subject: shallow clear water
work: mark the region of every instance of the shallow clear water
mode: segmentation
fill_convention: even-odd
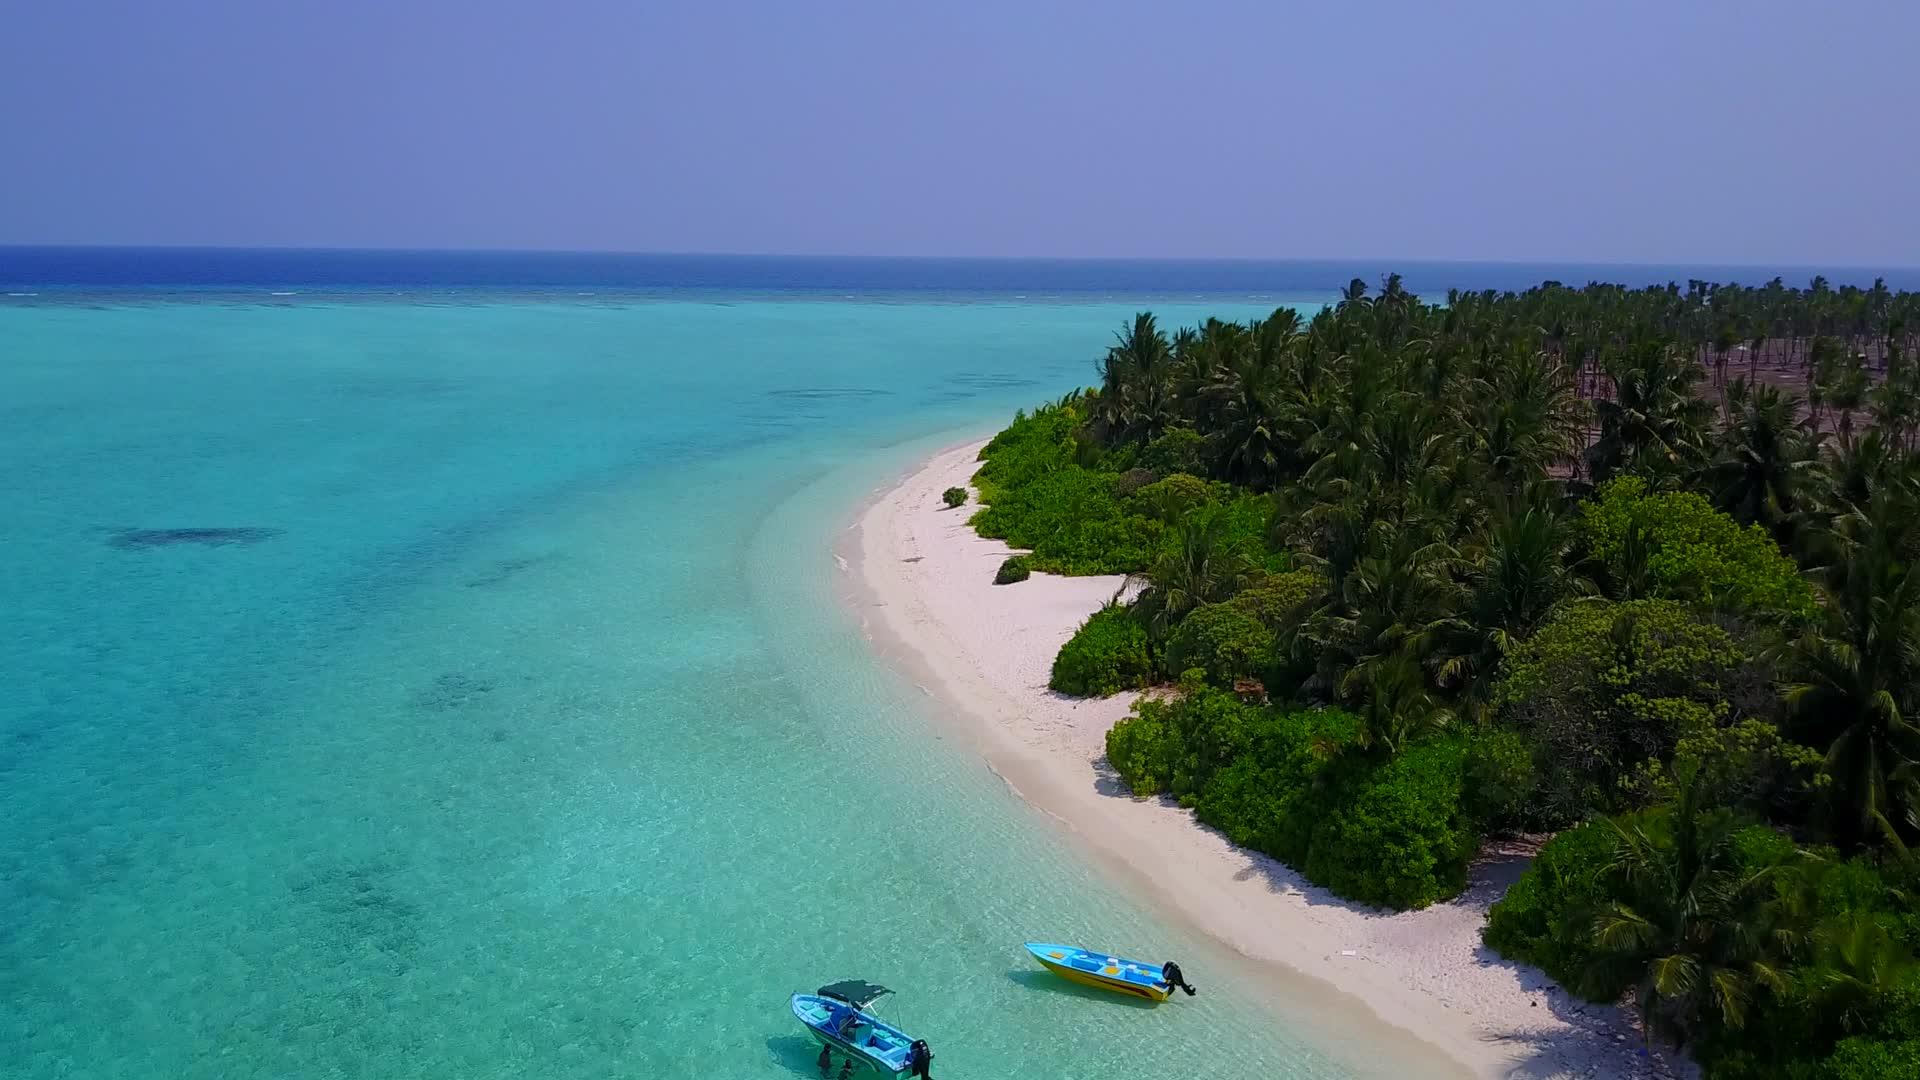
[[[837,596],[831,547],[859,499],[938,444],[1082,382],[1131,305],[710,303],[422,305],[391,302],[267,307],[184,302],[0,309],[0,596],[8,617],[0,647],[0,1071],[9,1076],[768,1077],[816,1075],[785,995],[842,977],[867,977],[898,989],[887,1015],[932,1042],[947,1076],[1334,1078],[1369,1073],[1367,1056],[1286,1017],[1214,948],[1129,901],[971,756],[945,741],[921,694],[875,662]],[[1028,937],[1078,941],[1181,959],[1203,996],[1151,1011],[1040,978],[1018,948]],[[1263,313],[1246,305],[1160,306],[1168,320]],[[236,534],[131,533],[127,530],[242,529]]]

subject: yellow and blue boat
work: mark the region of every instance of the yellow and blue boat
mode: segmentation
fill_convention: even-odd
[[[1028,942],[1024,946],[1043,967],[1071,981],[1156,1002],[1167,1000],[1175,988],[1183,989],[1190,996],[1197,992],[1186,982],[1178,964],[1171,962],[1159,966],[1065,945]]]

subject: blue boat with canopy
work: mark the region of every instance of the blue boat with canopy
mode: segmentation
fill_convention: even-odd
[[[843,1058],[839,1076],[847,1077],[857,1069],[887,1076],[907,1075],[931,1080],[929,1069],[932,1054],[926,1042],[912,1037],[873,1014],[872,1005],[880,997],[893,992],[886,987],[860,980],[849,980],[825,985],[812,994],[796,993],[790,999],[791,1012],[823,1047],[818,1062],[823,1076],[828,1075],[836,1053]]]

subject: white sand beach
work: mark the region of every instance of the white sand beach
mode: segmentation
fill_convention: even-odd
[[[1271,859],[1235,847],[1170,801],[1131,799],[1104,761],[1104,733],[1130,710],[1131,694],[1098,701],[1066,698],[1047,689],[1049,667],[1060,644],[1124,583],[1120,577],[1067,578],[1041,574],[1009,587],[990,584],[1008,546],[978,537],[966,523],[976,505],[948,511],[939,496],[949,486],[968,486],[982,441],[939,452],[863,510],[846,552],[869,632],[884,656],[920,681],[952,714],[994,768],[1028,801],[1056,818],[1168,913],[1202,928],[1256,963],[1287,967],[1362,1000],[1379,1018],[1451,1056],[1471,1075],[1492,1078],[1689,1076],[1687,1063],[1642,1055],[1639,1038],[1620,1010],[1584,1004],[1560,991],[1539,971],[1504,961],[1480,944],[1485,911],[1525,866],[1522,857],[1495,857],[1476,867],[1466,895],[1418,912],[1386,913],[1341,900]]]

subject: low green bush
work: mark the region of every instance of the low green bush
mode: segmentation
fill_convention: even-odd
[[[1308,878],[1345,897],[1395,909],[1416,909],[1457,894],[1465,888],[1469,861],[1479,848],[1480,831],[1463,805],[1466,741],[1456,737],[1417,743],[1382,763],[1359,758],[1337,809],[1318,818],[1309,855],[1301,868]]]
[[[1616,603],[1596,602],[1566,605],[1506,656],[1493,698],[1504,725],[1522,733],[1535,747],[1541,778],[1532,804],[1545,823],[1556,826],[1582,820],[1595,812],[1615,812],[1639,804],[1630,783],[1649,761],[1658,766],[1670,760],[1679,742],[1724,724],[1730,715],[1729,689],[1750,677],[1751,659],[1724,628],[1701,620],[1689,607],[1677,601],[1658,599]]]
[[[947,508],[956,508],[964,504],[968,497],[967,491],[960,487],[950,487],[943,492],[942,499]]]
[[[1044,406],[1031,413],[1018,412],[1010,425],[998,433],[980,452],[981,468],[976,472],[975,485],[983,502],[992,503],[1000,491],[1027,486],[1039,477],[1073,464],[1078,452],[1077,431],[1084,420],[1078,407]]]
[[[1230,602],[1202,605],[1182,619],[1167,641],[1165,663],[1168,671],[1184,672],[1191,668],[1203,671],[1206,681],[1216,686],[1231,688],[1236,681],[1257,675],[1270,663],[1276,642],[1276,633],[1242,605]]]
[[[1161,523],[1126,513],[1114,492],[1118,477],[1111,473],[1089,471],[1075,464],[1038,475],[1030,483],[981,492],[986,505],[974,514],[970,522],[981,536],[1004,540],[1014,547],[1030,550],[1032,568],[1056,573],[1084,575],[1135,572],[1144,569],[1160,541]]]
[[[1490,828],[1498,829],[1526,827],[1533,824],[1527,812],[1528,799],[1538,784],[1532,745],[1516,731],[1492,729],[1480,733],[1470,744],[1466,761],[1467,796],[1472,812]]]
[[[1920,1039],[1889,1041],[1860,1037],[1842,1040],[1814,1075],[1817,1080],[1920,1080]]]
[[[1108,731],[1105,742],[1108,762],[1134,795],[1146,797],[1169,791],[1176,768],[1183,754],[1179,735],[1158,702],[1143,699],[1137,705],[1135,714],[1118,722]]]
[[[1319,769],[1342,749],[1358,741],[1358,721],[1339,710],[1302,710],[1294,712],[1246,704],[1233,695],[1188,678],[1174,697],[1140,699],[1132,715],[1116,724],[1108,736],[1109,760],[1138,794],[1170,793],[1186,797],[1201,791],[1221,771],[1247,755],[1257,758],[1263,767],[1281,770],[1281,787],[1308,787]]]
[[[1464,801],[1466,741],[1458,738],[1419,743],[1386,761],[1356,751],[1361,722],[1350,714],[1332,709],[1291,710],[1251,705],[1196,680],[1188,680],[1177,698],[1143,701],[1107,734],[1108,761],[1136,795],[1170,793],[1235,843],[1270,854],[1343,896],[1386,907],[1419,907],[1463,889],[1468,861],[1479,845],[1479,826]]]
[[[1140,465],[1162,475],[1177,473],[1202,475],[1206,472],[1210,449],[1206,439],[1190,428],[1171,428],[1148,444],[1139,458]]]
[[[1157,481],[1158,477],[1153,471],[1142,468],[1132,468],[1121,473],[1115,483],[1115,496],[1123,500],[1128,499],[1142,489],[1151,485]]]
[[[1031,572],[1027,556],[1015,555],[1005,559],[999,567],[993,580],[995,585],[1005,585],[1027,580]]]
[[[1128,688],[1144,687],[1153,680],[1153,668],[1146,631],[1126,605],[1106,606],[1088,619],[1061,649],[1054,662],[1049,685],[1054,690],[1078,696],[1106,696]]]
[[[1297,621],[1304,606],[1324,591],[1324,579],[1314,570],[1300,570],[1282,574],[1255,573],[1252,585],[1223,602],[1201,605],[1186,616],[1167,635],[1162,666],[1168,673],[1183,673],[1192,668],[1201,672],[1206,683],[1226,689],[1245,679],[1266,679],[1274,664],[1276,647],[1282,630]]]
[[[1127,509],[1167,525],[1177,524],[1193,512],[1211,504],[1217,496],[1216,486],[1198,477],[1183,473],[1176,473],[1135,489],[1127,499]]]
[[[982,465],[973,478],[981,507],[969,521],[980,535],[1007,541],[1011,546],[1028,550],[1031,569],[1077,575],[1137,572],[1145,567],[1160,544],[1161,523],[1127,512],[1119,495],[1128,456],[1105,453],[1080,438],[1085,400],[1043,407],[1032,414],[1020,414],[981,451]]]
[[[1609,898],[1607,886],[1601,877],[1613,856],[1613,842],[1604,822],[1593,822],[1559,833],[1541,849],[1523,874],[1490,910],[1482,938],[1488,946],[1508,958],[1536,966],[1570,990],[1578,986],[1595,955],[1591,939],[1594,915]]]
[[[1695,491],[1649,493],[1645,479],[1627,475],[1604,484],[1593,501],[1583,504],[1580,522],[1582,537],[1618,592],[1630,591],[1704,604],[1772,621],[1802,622],[1815,612],[1815,599],[1811,586],[1766,530],[1758,525],[1742,526]]]
[[[1179,739],[1180,748],[1168,789],[1186,804],[1191,805],[1219,771],[1250,752],[1253,741],[1268,715],[1263,709],[1251,708],[1232,695],[1206,687],[1195,673],[1187,673],[1181,682],[1181,696],[1164,706]]]
[[[1314,569],[1302,569],[1281,573],[1273,573],[1258,577],[1250,586],[1227,603],[1253,616],[1270,629],[1277,632],[1299,621],[1303,608],[1323,594],[1326,584],[1324,576]]]
[[[1299,868],[1310,858],[1315,820],[1338,802],[1338,788],[1329,782],[1338,777],[1342,749],[1352,746],[1360,729],[1354,717],[1336,710],[1303,710],[1288,712],[1277,709],[1242,706],[1253,719],[1245,726],[1247,751],[1212,773],[1193,802],[1200,820],[1221,830],[1234,843],[1263,852]]]

